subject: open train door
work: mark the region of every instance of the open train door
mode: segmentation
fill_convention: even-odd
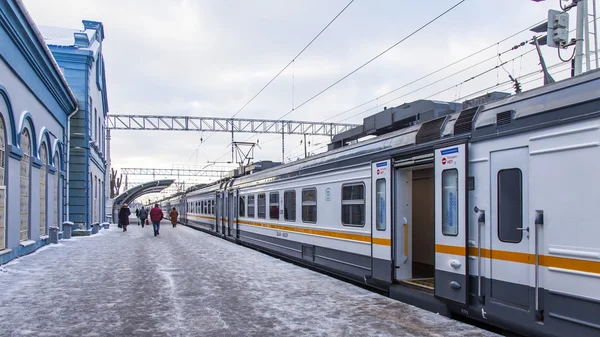
[[[389,159],[385,161],[373,162],[371,175],[372,179],[372,189],[371,193],[372,199],[371,203],[372,215],[371,223],[372,245],[372,278],[391,284],[393,271],[392,266],[392,258],[391,235],[392,231],[391,224],[391,173],[393,168]]]
[[[435,296],[463,304],[467,304],[468,288],[468,256],[467,241],[468,233],[466,217],[467,201],[467,190],[466,186],[467,170],[467,161],[466,144],[461,144],[435,150],[435,268]]]

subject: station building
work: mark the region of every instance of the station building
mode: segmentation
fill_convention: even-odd
[[[106,121],[108,110],[108,104],[102,47],[104,31],[102,22],[84,20],[82,29],[72,29],[40,26],[39,28],[45,41],[61,69],[78,102],[79,109],[71,119],[70,133],[68,185],[68,220],[74,223],[76,229],[74,233],[89,234],[93,223],[106,221],[106,200],[109,183],[106,137]]]
[[[78,111],[77,100],[35,25],[20,0],[0,0],[0,264],[33,251],[48,242],[49,226],[59,226],[65,217],[66,154],[69,117]]]

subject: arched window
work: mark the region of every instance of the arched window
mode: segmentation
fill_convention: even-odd
[[[99,177],[98,182],[98,197],[99,201],[98,206],[98,217],[97,221],[99,222],[103,222],[103,218],[102,216],[103,212],[102,207],[103,209],[103,200],[102,196],[103,188],[102,181]]]
[[[47,192],[46,188],[47,184],[47,151],[46,144],[42,143],[40,150],[40,158],[42,162],[42,166],[40,168],[40,225],[40,236],[47,235],[47,213],[46,198]]]
[[[6,248],[6,230],[5,219],[6,219],[5,212],[6,198],[5,169],[5,138],[4,125],[0,120],[0,251]]]
[[[59,213],[60,215],[59,208],[59,196],[60,182],[59,178],[60,174],[60,161],[59,152],[57,151],[54,156],[54,166],[56,170],[54,177],[54,187],[53,191],[54,197],[54,225],[60,228]]]
[[[97,208],[98,202],[98,181],[97,176],[94,176],[94,181],[93,179],[94,187],[94,191],[93,196],[94,194],[93,213],[92,222],[96,222],[97,220],[98,206]]]
[[[30,185],[30,165],[31,143],[28,129],[24,128],[22,132],[20,141],[21,149],[24,154],[20,164],[20,240],[23,241],[28,240],[30,236],[29,229],[29,207]]]

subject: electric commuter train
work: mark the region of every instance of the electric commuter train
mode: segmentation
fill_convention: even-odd
[[[462,315],[525,335],[544,336],[600,336],[600,219],[594,212],[600,205],[600,71],[591,71],[575,77],[477,106],[429,119],[414,115],[404,127],[363,142],[331,150],[322,154],[248,175],[230,178],[170,200],[165,208],[178,204],[182,223],[245,245],[388,291],[393,298],[445,314]]]

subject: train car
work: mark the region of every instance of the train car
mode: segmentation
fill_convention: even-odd
[[[600,228],[597,218],[592,211],[600,202],[600,72],[592,71],[578,76],[485,104],[410,125],[367,141],[333,150],[320,155],[253,174],[230,179],[184,196],[187,224],[241,243],[389,291],[390,296],[421,307],[466,316],[525,335],[540,336],[600,336]]]
[[[182,223],[192,227],[213,232],[218,232],[217,223],[217,213],[216,196],[220,186],[218,183],[200,189],[187,194],[180,202],[182,218]]]

